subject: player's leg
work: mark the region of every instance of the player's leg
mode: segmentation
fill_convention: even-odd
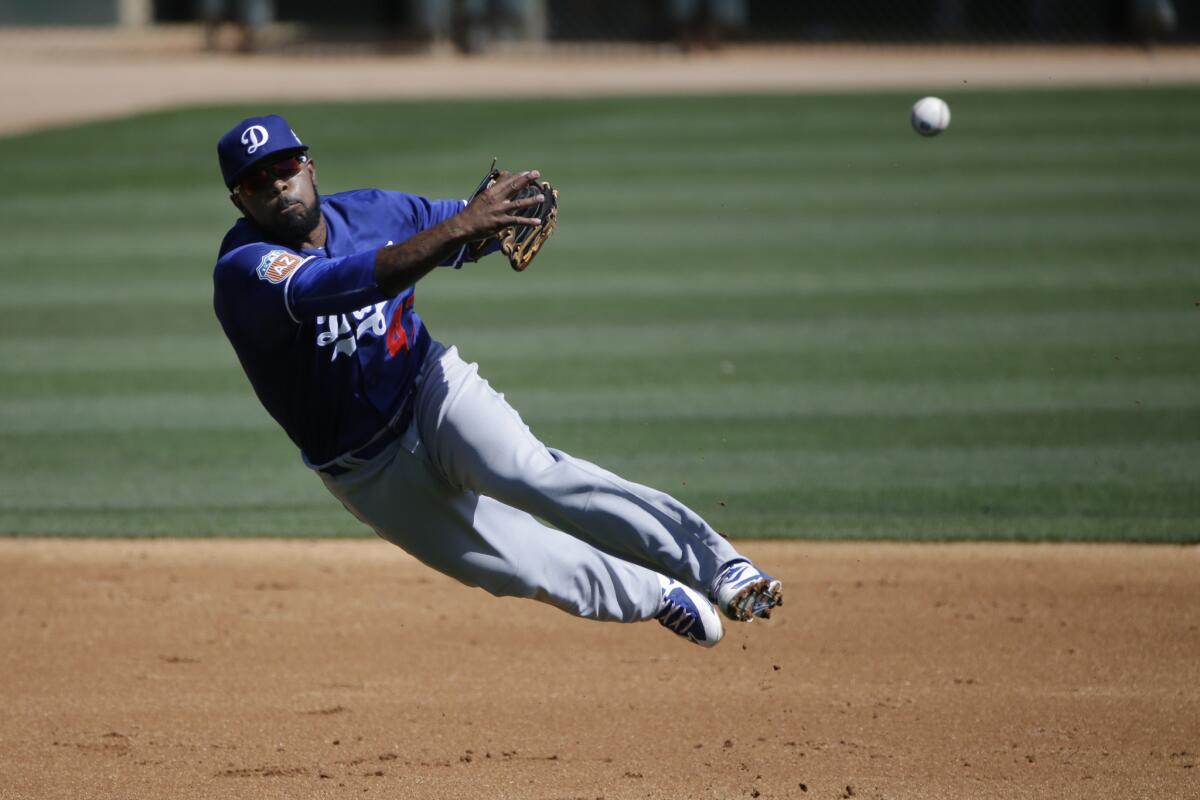
[[[626,480],[591,463],[543,445],[524,424],[515,410],[478,375],[476,366],[460,359],[455,349],[433,349],[420,387],[416,419],[432,458],[450,482],[527,511],[608,552],[651,567],[717,599],[724,612],[735,617],[732,593],[715,591],[730,582],[720,578],[735,571],[732,565],[749,563],[698,515],[670,495]],[[756,578],[736,590],[742,596],[771,587],[770,593],[753,601],[761,617],[781,600],[779,583],[753,569]]]
[[[526,513],[495,500],[452,487],[432,467],[414,431],[370,463],[339,477],[322,476],[328,488],[353,514],[385,538],[433,568],[468,585],[481,587],[494,595],[524,597],[545,602],[577,616],[593,619],[632,622],[655,618],[678,634],[710,646],[721,639],[720,619],[688,607],[688,600],[667,579],[641,566],[616,558],[560,531],[545,526]]]

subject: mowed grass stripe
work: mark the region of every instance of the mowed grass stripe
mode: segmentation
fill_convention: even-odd
[[[96,374],[92,390],[101,391],[112,388],[113,384],[104,374],[131,368],[168,370],[186,368],[208,369],[233,368],[242,379],[235,353],[219,332],[219,325],[213,317],[210,330],[200,335],[159,331],[156,335],[133,335],[120,330],[120,325],[112,322],[101,329],[106,335],[94,331],[87,335],[57,336],[13,336],[0,342],[0,374],[65,371]],[[173,324],[160,319],[160,323],[169,325],[167,331],[173,330]],[[0,388],[0,399],[8,395]],[[170,388],[165,381],[159,388]],[[192,313],[201,313],[193,307]]]
[[[1114,355],[1136,355],[1130,348],[1200,343],[1200,326],[1191,324],[1195,313],[1180,300],[1174,309],[1117,313],[1098,311],[1062,311],[964,314],[956,310],[890,319],[873,319],[733,321],[691,321],[668,324],[622,319],[573,325],[497,320],[486,325],[430,323],[435,334],[459,343],[462,354],[470,360],[512,357],[514,353],[537,354],[538,358],[684,356],[700,352],[729,357],[745,352],[796,353],[851,353],[870,349],[893,354],[918,347],[951,353],[975,346],[981,350],[1032,345],[1033,341],[1048,348],[1090,346],[1112,348]],[[191,364],[204,367],[237,364],[231,348],[219,335],[219,326],[213,321],[211,327],[193,335],[83,336],[26,338],[0,343],[0,370],[143,366]],[[200,310],[192,310],[201,325],[210,326]]]
[[[785,514],[757,513],[753,504],[740,505],[736,520],[721,507],[707,515],[717,529],[732,537],[750,537],[766,539],[860,539],[914,541],[943,541],[960,539],[962,530],[974,530],[978,539],[1035,542],[1047,541],[1156,543],[1195,540],[1194,511],[1177,517],[1161,510],[1182,499],[1178,495],[1162,499],[1162,503],[1131,506],[1126,497],[1118,496],[1114,506],[1129,510],[1128,515],[1105,512],[1067,515],[1060,508],[1050,513],[1037,514],[1025,513],[1000,516],[988,511],[987,498],[981,496],[974,512],[921,514],[910,511],[892,511],[861,503],[854,509],[832,513],[800,509]],[[940,496],[912,492],[926,506],[936,506]],[[1039,494],[1035,489],[1018,494],[1017,503],[1023,503]],[[1055,496],[1061,506],[1066,498]]]
[[[1196,314],[1181,302],[1174,309],[1117,313],[1098,311],[1060,311],[963,314],[955,309],[890,319],[859,318],[828,320],[771,320],[759,322],[744,319],[723,325],[720,321],[693,321],[664,324],[621,318],[609,322],[568,326],[538,325],[529,322],[503,327],[498,323],[482,327],[474,325],[433,326],[434,333],[450,335],[467,357],[484,359],[514,352],[538,352],[546,356],[586,355],[597,351],[623,356],[649,352],[667,356],[699,351],[722,353],[761,349],[773,352],[854,351],[869,347],[885,350],[918,346],[952,352],[970,346],[989,348],[1041,342],[1050,347],[1079,345],[1144,346],[1200,342],[1200,327],[1190,324]]]
[[[220,490],[224,497],[221,506],[276,507],[289,503],[318,508],[326,505],[318,479],[300,464],[292,466],[294,481],[281,481],[271,486],[257,479],[263,466],[257,463],[224,465],[183,463],[175,468],[186,465],[192,480],[181,486],[173,485],[177,477],[171,469],[154,469],[133,462],[110,465],[122,467],[122,478],[102,491],[92,482],[77,480],[61,481],[52,504],[35,495],[39,475],[20,476],[5,486],[3,492],[6,513],[53,507],[63,509],[81,508],[98,509],[131,508],[176,508],[197,506],[210,501],[213,490]],[[67,471],[66,477],[82,477]]]
[[[1018,519],[1039,518],[1047,521],[1059,513],[1073,530],[1084,520],[1100,521],[1109,516],[1128,521],[1142,515],[1148,522],[1159,519],[1195,524],[1195,516],[1200,513],[1200,497],[1193,490],[1193,482],[1150,482],[1059,479],[1048,481],[1011,481],[1000,484],[982,484],[965,489],[960,484],[941,487],[882,487],[868,490],[860,487],[799,487],[693,495],[694,506],[712,514],[727,514],[761,522],[771,519],[782,520],[791,515],[834,515],[863,516],[871,512],[878,513],[891,526],[907,518],[936,519],[947,515]],[[709,511],[710,504],[719,510]]]
[[[690,490],[706,492],[780,490],[797,487],[838,489],[945,488],[1005,485],[1042,485],[1056,480],[1064,474],[1087,474],[1091,480],[1109,483],[1124,482],[1141,486],[1158,483],[1183,483],[1195,477],[1195,466],[1200,455],[1200,441],[1183,444],[1157,442],[1054,447],[1049,446],[929,447],[841,447],[835,451],[731,448],[688,453],[688,461],[680,465],[675,454],[644,453],[634,457],[611,451],[596,454],[602,462],[621,465],[630,476],[657,482],[686,482]]]
[[[444,301],[431,303],[432,319],[470,319],[473,324],[522,325],[535,318],[540,326],[572,322],[606,324],[615,318],[636,320],[655,319],[657,324],[691,321],[702,308],[709,321],[736,323],[746,319],[795,321],[854,320],[861,318],[910,322],[954,308],[955,313],[1005,314],[1017,318],[1025,314],[1041,312],[1111,312],[1114,316],[1141,311],[1172,310],[1190,313],[1194,301],[1180,295],[1177,286],[1165,283],[1135,287],[1106,287],[1014,288],[1002,294],[988,289],[962,288],[871,291],[866,289],[795,292],[732,293],[724,296],[720,291],[690,294],[691,302],[664,303],[662,295],[621,294],[594,296],[581,308],[562,295],[563,303],[546,303],[547,298],[515,298],[503,304],[472,301],[455,306]],[[169,323],[173,329],[212,333],[216,325],[211,309],[192,303],[145,314],[145,301],[83,306],[56,318],[56,336],[93,332],[111,323],[112,314],[123,316],[125,333],[145,332],[149,336]],[[4,325],[15,331],[30,330],[45,319],[44,304],[7,309]]]
[[[796,208],[849,208],[857,217],[866,212],[903,210],[897,203],[919,203],[925,211],[962,210],[999,203],[1001,208],[1041,206],[1075,213],[1091,207],[1115,206],[1137,210],[1157,200],[1195,201],[1200,191],[1194,181],[1170,168],[1154,176],[1154,185],[1131,183],[1127,175],[1108,173],[1090,174],[1064,169],[1047,182],[1045,169],[1015,168],[985,177],[966,172],[939,175],[937,182],[881,182],[878,175],[856,172],[835,183],[811,182],[797,184],[789,171],[763,172],[752,185],[735,183],[721,187],[718,199],[711,192],[712,178],[709,172],[674,176],[670,184],[655,186],[653,193],[631,193],[628,180],[600,173],[570,193],[570,216],[578,219],[651,210],[676,215],[736,204],[739,210],[772,211],[784,202]],[[64,196],[59,193],[0,198],[0,211],[11,224],[33,226],[34,230],[59,231],[56,219],[75,215],[86,231],[125,221],[130,210],[152,207],[143,191],[99,186]],[[172,208],[182,213],[208,213],[215,206],[210,186],[185,187],[172,194]],[[231,219],[237,214],[231,205],[226,210]]]
[[[1128,444],[1067,447],[911,448],[842,448],[836,451],[718,450],[689,453],[682,463],[674,453],[632,455],[601,451],[596,459],[636,481],[696,493],[714,494],[797,490],[894,491],[909,489],[970,492],[997,486],[1026,486],[1042,488],[1059,480],[1062,474],[1088,474],[1090,483],[1126,484],[1140,491],[1156,485],[1185,485],[1193,478],[1200,444]],[[262,465],[253,462],[221,466],[194,464],[188,470],[195,480],[178,487],[170,470],[157,469],[134,462],[122,466],[122,480],[102,491],[88,481],[60,480],[52,506],[99,508],[142,506],[147,508],[189,506],[206,501],[216,486],[224,491],[224,504],[278,504],[300,499],[319,488],[314,475],[304,484],[279,483],[270,487],[257,480]],[[30,471],[13,479],[0,490],[6,512],[42,508],[48,505],[37,493],[38,484],[47,476]],[[67,471],[63,477],[79,477]]]
[[[1171,225],[1187,210],[1164,207],[1162,201],[1195,202],[1200,195],[1200,188],[1185,184],[1121,191],[1120,181],[1110,176],[1102,188],[1093,181],[1081,181],[1078,187],[1069,186],[1076,177],[1068,174],[1050,191],[1029,189],[1026,182],[1014,184],[1006,174],[1002,191],[985,180],[973,186],[954,184],[911,194],[894,185],[887,191],[874,191],[870,186],[842,187],[831,193],[789,191],[787,185],[767,186],[747,196],[714,197],[699,186],[675,189],[678,195],[667,208],[660,206],[671,198],[622,199],[623,186],[615,185],[605,191],[594,190],[578,198],[572,209],[582,220],[599,216],[604,223],[614,219],[628,226],[651,215],[654,221],[684,217],[698,221],[727,219],[729,206],[736,203],[740,212],[749,212],[772,219],[783,202],[806,218],[815,217],[849,233],[848,219],[868,218],[873,225],[931,219],[975,223],[979,210],[986,209],[988,224],[1009,225],[1031,219],[1043,220],[1047,218],[1068,223],[1095,216],[1126,213],[1143,224]],[[1167,182],[1176,181],[1178,176],[1167,176]]]
[[[339,505],[322,500],[299,504],[292,502],[254,506],[217,506],[206,500],[194,505],[168,509],[148,507],[138,502],[131,505],[100,508],[63,508],[53,505],[42,508],[0,513],[0,535],[17,537],[29,536],[170,537],[251,537],[274,536],[301,537],[363,537],[370,534]]]
[[[803,414],[864,414],[883,409],[896,414],[960,414],[969,412],[1046,411],[1081,409],[1177,408],[1197,402],[1197,383],[1193,377],[1144,377],[1135,383],[1117,378],[1061,381],[1007,380],[961,384],[938,383],[832,382],[757,383],[751,386],[678,385],[666,386],[513,390],[508,393],[527,421],[643,420],[730,417],[786,417]],[[200,395],[190,392],[60,398],[44,397],[0,400],[0,433],[103,430],[120,431],[254,429],[274,424],[247,389],[234,394]]]
[[[1182,344],[1140,349],[1089,346],[977,348],[933,351],[918,347],[881,352],[873,348],[832,353],[825,351],[716,353],[703,349],[665,359],[649,352],[620,358],[606,353],[590,353],[587,358],[556,356],[535,361],[510,355],[488,357],[481,373],[498,389],[549,390],[587,382],[590,376],[604,374],[606,385],[626,387],[635,392],[643,387],[687,385],[693,390],[706,385],[751,387],[788,379],[800,386],[810,382],[867,381],[928,383],[934,381],[958,384],[1005,379],[1039,379],[1059,382],[1111,372],[1126,380],[1150,377],[1172,377],[1188,371],[1195,362],[1195,344]],[[119,362],[86,363],[80,357],[67,365],[39,363],[0,369],[7,399],[61,396],[90,392],[93,397],[137,394],[164,389],[211,394],[244,394],[249,385],[230,354],[212,353],[211,364],[181,363],[172,354],[159,352],[134,364]]]
[[[1061,506],[1065,498],[1055,495],[1060,504],[1048,513],[992,514],[983,495],[971,512],[922,513],[914,510],[898,511],[857,500],[851,509],[831,512],[802,508],[781,513],[759,511],[765,505],[778,504],[777,496],[755,497],[754,501],[721,506],[715,501],[702,505],[703,498],[688,498],[718,530],[733,538],[838,540],[853,539],[920,541],[959,540],[967,529],[978,539],[1025,541],[1112,541],[1153,543],[1194,540],[1196,509],[1178,517],[1161,510],[1186,501],[1187,494],[1168,495],[1149,505],[1130,504],[1129,497],[1107,493],[1099,486],[1096,495],[1116,499],[1111,505],[1130,512],[1118,515],[1102,510],[1074,515],[1063,514]],[[208,503],[172,509],[133,507],[61,509],[55,507],[0,514],[0,536],[46,535],[77,536],[85,527],[89,536],[140,537],[236,536],[361,537],[371,535],[339,506],[326,504],[216,507]],[[937,507],[943,496],[910,490],[905,491],[920,507]],[[1032,488],[1019,492],[1014,500],[1021,505],[1040,494]]]
[[[830,242],[808,241],[798,250],[795,242],[755,242],[751,251],[737,234],[720,241],[666,243],[651,239],[639,240],[635,258],[613,259],[611,245],[601,248],[585,247],[568,237],[554,237],[554,267],[533,273],[551,280],[556,274],[569,278],[594,274],[619,279],[666,277],[681,283],[691,276],[723,273],[731,282],[751,276],[801,276],[799,280],[860,280],[862,276],[879,275],[884,283],[899,279],[903,286],[905,272],[914,270],[917,277],[940,272],[982,276],[1002,271],[1035,271],[1043,275],[1106,273],[1124,266],[1127,282],[1136,286],[1142,270],[1178,269],[1189,251],[1168,240],[1128,238],[1117,240],[1080,240],[1065,248],[1051,241],[1016,239],[992,242],[984,249],[969,241],[938,239],[936,249],[881,247],[875,242],[857,240],[851,227],[842,239]],[[189,260],[163,257],[163,252],[150,249],[139,254],[126,251],[99,271],[76,272],[77,267],[46,248],[30,248],[13,266],[12,284],[26,288],[71,286],[80,287],[114,283],[153,284],[206,283],[211,280],[213,253],[198,253]],[[470,282],[511,287],[514,277],[499,264],[486,261],[481,265],[466,267]],[[456,281],[446,275],[440,282],[453,287]],[[1180,275],[1180,280],[1188,284],[1188,275]]]
[[[635,172],[643,178],[659,178],[719,159],[721,171],[744,170],[749,171],[779,169],[805,173],[806,177],[820,178],[837,177],[838,170],[871,168],[903,175],[907,166],[910,178],[915,170],[915,154],[910,152],[908,161],[872,140],[857,142],[811,142],[808,148],[771,152],[767,146],[780,141],[762,140],[758,142],[729,142],[742,149],[724,150],[712,143],[681,143],[668,149],[629,150],[618,155],[605,169]],[[1114,168],[1114,172],[1131,174],[1130,161],[1149,169],[1169,172],[1173,162],[1193,156],[1194,142],[1187,133],[1177,132],[1167,135],[1149,133],[1132,140],[1116,136],[1079,140],[1069,135],[1054,140],[1047,131],[1035,141],[1003,143],[980,141],[967,146],[958,141],[946,144],[938,153],[938,164],[942,169],[970,168],[985,176],[1007,172],[1016,158],[1025,170],[1043,167],[1048,171],[1084,170],[1102,158],[1117,157],[1126,162]],[[589,145],[600,148],[606,143],[599,139],[574,143],[577,156],[586,156]]]
[[[735,537],[930,539],[957,539],[968,529],[982,538],[1029,540],[1072,540],[1173,541],[1194,539],[1198,509],[1193,484],[1114,485],[1098,482],[1067,484],[1057,480],[1049,484],[1004,485],[924,489],[909,487],[878,491],[794,488],[765,492],[695,492],[685,485],[666,487],[709,519],[718,530]],[[128,505],[111,504],[62,508],[56,505],[0,512],[0,534],[75,534],[82,525],[89,525],[96,535],[177,535],[182,526],[188,535],[364,535],[362,529],[322,492],[314,491],[290,500],[266,503],[248,498],[222,506],[204,502],[167,508],[146,507],[139,497]]]
[[[1038,346],[994,348],[965,347],[955,350],[897,346],[884,352],[868,346],[854,351],[741,352],[735,355],[704,350],[664,360],[652,354],[620,358],[598,353],[586,359],[549,357],[537,362],[499,355],[488,359],[481,372],[499,388],[552,389],[585,382],[589,374],[603,373],[611,385],[638,387],[657,385],[718,385],[747,387],[789,381],[801,386],[810,382],[864,381],[926,383],[934,381],[955,384],[1006,379],[1037,379],[1064,381],[1110,373],[1127,380],[1185,374],[1195,361],[1195,345],[1181,344],[1144,349],[1136,348],[1123,349],[1091,345],[1058,347]]]
[[[731,226],[726,212],[716,209],[690,215],[638,213],[607,219],[579,218],[562,240],[572,246],[605,253],[612,246],[615,232],[623,246],[633,252],[647,242],[660,249],[680,246],[705,247],[733,240],[745,244],[794,245],[801,239],[809,245],[838,245],[849,239],[875,247],[926,246],[933,240],[977,246],[1012,240],[1051,241],[1067,246],[1079,241],[1104,242],[1153,237],[1172,246],[1200,244],[1200,232],[1188,224],[1192,218],[1186,209],[1136,210],[1119,208],[1080,214],[984,211],[954,215],[900,210],[858,218],[848,227],[845,214],[834,210],[811,211],[782,225],[777,218],[746,217]],[[169,258],[182,249],[204,253],[211,266],[216,254],[212,239],[199,233],[174,235],[152,231],[131,240],[129,234],[106,225],[78,238],[55,242],[56,257],[61,260],[89,260],[99,251],[120,252],[137,259]],[[35,236],[14,241],[9,256],[17,261],[33,258],[47,246]]]
[[[599,273],[567,266],[524,281],[498,280],[484,267],[473,267],[468,275],[427,279],[420,293],[427,315],[467,320],[482,307],[507,309],[523,301],[573,301],[585,292],[591,304],[662,301],[687,297],[701,303],[707,300],[754,299],[780,300],[791,296],[803,301],[836,300],[839,294],[859,296],[959,292],[968,297],[992,294],[997,290],[1045,305],[1067,292],[1071,295],[1069,305],[1078,305],[1094,294],[1100,298],[1119,289],[1136,296],[1180,302],[1179,286],[1196,272],[1193,264],[1152,262],[1141,265],[1138,285],[1130,287],[1128,270],[1101,263],[1081,263],[1067,270],[1059,263],[1052,272],[1040,264],[999,263],[996,269],[968,272],[957,266],[939,266],[922,259],[916,264],[892,261],[885,270],[857,268],[833,272],[797,271],[795,265],[774,272],[757,268],[753,283],[731,280],[729,269],[695,268],[684,282],[675,274],[647,274],[638,277],[638,291],[631,295],[628,275],[613,271]],[[97,285],[78,281],[67,284],[9,284],[0,298],[0,310],[94,307],[97,313],[135,309],[143,314],[149,304],[168,313],[197,309],[197,299],[211,292],[211,281],[182,281],[178,284],[153,284],[115,280]]]
[[[435,276],[419,290],[423,305],[436,307],[437,313],[469,318],[468,309],[453,309],[454,302],[482,305],[485,300],[504,300],[504,305],[526,299],[574,301],[583,294],[592,302],[646,298],[665,300],[714,296],[723,300],[727,298],[848,293],[951,291],[989,292],[999,289],[1032,293],[1041,288],[1087,290],[1118,288],[1136,292],[1161,289],[1176,292],[1197,276],[1194,263],[1152,255],[1140,262],[1137,281],[1132,284],[1128,266],[1094,259],[1071,263],[1061,260],[1050,267],[1035,260],[1015,261],[1009,257],[979,258],[975,269],[967,269],[958,263],[943,263],[925,253],[907,251],[895,254],[882,264],[838,262],[835,266],[805,257],[780,263],[753,261],[753,280],[740,278],[741,262],[731,274],[731,265],[693,264],[683,279],[673,271],[645,271],[637,276],[636,292],[631,290],[629,273],[618,270],[591,270],[562,262],[518,282],[478,266],[464,276]]]
[[[858,219],[852,230],[844,226],[845,216],[834,211],[809,213],[783,227],[777,220],[747,219],[730,229],[726,215],[717,212],[701,215],[694,228],[685,224],[693,220],[684,217],[647,219],[642,215],[611,221],[582,221],[567,238],[576,246],[602,248],[612,241],[614,224],[620,224],[620,239],[630,248],[650,240],[664,248],[681,244],[706,245],[738,237],[739,241],[754,241],[766,244],[795,243],[799,237],[813,244],[835,245],[853,237],[859,244],[879,247],[926,246],[933,240],[984,246],[994,241],[1053,241],[1065,246],[1081,240],[1100,242],[1154,237],[1176,246],[1200,243],[1200,234],[1189,225],[1188,211],[1137,212],[1119,209],[1089,214],[979,213],[958,216],[900,212]]]
[[[968,412],[1049,411],[1072,409],[1102,409],[1179,407],[1196,404],[1197,386],[1195,379],[1183,377],[1146,378],[1133,383],[1119,379],[1068,380],[1064,381],[1006,380],[963,384],[862,382],[757,383],[751,386],[697,386],[647,387],[634,393],[623,387],[562,390],[523,390],[513,392],[515,403],[528,419],[547,420],[630,419],[642,420],[659,418],[787,416],[798,414],[862,414],[880,410],[897,414],[958,414]]]
[[[670,453],[690,459],[698,453],[776,450],[803,459],[810,450],[835,452],[842,448],[893,453],[896,448],[953,448],[986,453],[993,447],[1028,448],[1031,459],[1039,448],[1095,445],[1122,445],[1193,444],[1200,441],[1200,406],[1149,409],[1139,408],[1096,409],[1073,407],[1066,410],[947,413],[803,414],[773,417],[717,416],[670,420],[652,419],[605,421],[539,421],[535,433],[583,455],[603,461],[606,454],[640,454],[639,443],[652,436],[673,441]],[[759,475],[761,470],[750,468],[747,473]]]
[[[667,419],[537,421],[534,433],[586,458],[603,461],[607,457],[638,458],[643,452],[640,445],[648,436],[672,441],[670,452],[683,461],[701,453],[724,451],[734,453],[776,449],[799,454],[814,451],[956,448],[981,451],[993,447],[1077,447],[1091,444],[1122,445],[1190,444],[1200,441],[1199,410],[1192,406],[1147,409],[1139,406],[1131,409],[1072,409],[1056,411],[971,412],[956,414],[804,414],[770,417],[720,416]],[[123,462],[154,470],[189,464],[203,464],[212,452],[223,454],[232,463],[256,462],[261,468],[274,465],[283,470],[298,458],[289,441],[273,427],[243,429],[229,427],[206,431],[200,448],[193,429],[158,429],[151,436],[135,437],[116,430],[9,432],[0,434],[0,463],[10,457],[18,460],[21,470],[86,470],[96,463]]]
[[[63,431],[115,431],[152,433],[164,429],[190,430],[198,432],[209,430],[266,428],[275,424],[248,389],[235,395],[199,396],[189,392],[173,393],[168,392],[146,393],[134,396],[115,396],[23,399],[0,401],[0,433],[29,433]]]

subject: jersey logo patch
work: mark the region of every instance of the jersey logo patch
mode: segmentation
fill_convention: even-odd
[[[262,257],[256,271],[259,278],[268,281],[273,284],[281,283],[297,268],[307,260],[296,254],[283,250],[272,250]]]

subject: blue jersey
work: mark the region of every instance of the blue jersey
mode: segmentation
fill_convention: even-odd
[[[358,190],[321,198],[321,209],[328,229],[324,248],[297,250],[269,241],[267,234],[244,218],[238,221],[223,238],[214,275],[214,305],[216,314],[262,404],[299,447],[307,464],[317,467],[365,445],[399,415],[412,392],[414,380],[429,345],[429,335],[413,306],[414,291],[412,287],[393,298],[386,297],[375,282],[374,267],[378,248],[403,241],[463,210],[464,200],[432,200],[397,192]],[[447,264],[460,266],[465,247]]]

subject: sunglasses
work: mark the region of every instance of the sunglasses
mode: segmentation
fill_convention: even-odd
[[[276,180],[288,181],[298,173],[309,160],[307,155],[301,153],[293,155],[265,165],[257,166],[242,176],[233,189],[233,193],[248,196],[264,191],[272,187]]]

